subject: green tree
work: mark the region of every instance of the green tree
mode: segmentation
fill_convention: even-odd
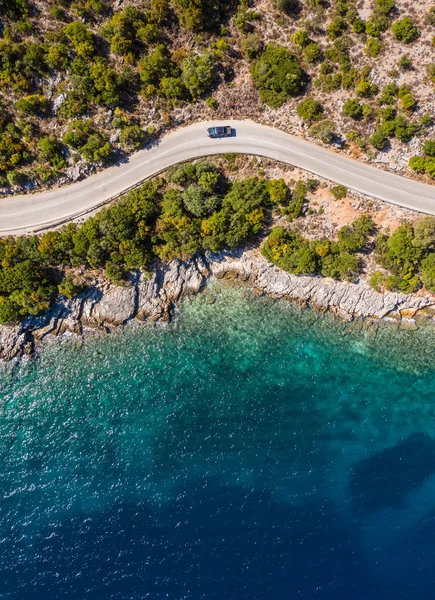
[[[369,140],[371,145],[375,148],[379,150],[383,150],[384,149],[387,142],[387,139],[384,134],[381,130],[377,130],[370,138]]]
[[[23,97],[18,100],[15,105],[16,109],[23,113],[31,115],[45,114],[48,111],[49,103],[45,97],[40,94],[34,94],[27,96]]]
[[[145,134],[144,130],[140,127],[136,125],[128,125],[121,130],[120,137],[120,142],[123,147],[129,150],[133,149],[137,149],[141,147],[145,139]]]
[[[422,277],[423,283],[426,289],[433,292],[435,291],[435,253],[431,253],[421,261],[421,265],[422,273]]]
[[[361,118],[363,111],[363,107],[357,99],[347,99],[343,105],[342,110],[343,114],[350,118],[357,119]]]
[[[418,220],[414,225],[414,232],[413,245],[420,248],[435,250],[435,217],[431,216],[427,216]]]
[[[207,91],[209,91],[216,78],[216,62],[214,57],[209,51],[201,55],[192,56],[186,59],[182,66],[181,81],[189,92],[193,99],[197,98]]]
[[[220,204],[220,198],[216,195],[210,194],[201,186],[193,184],[188,187],[183,193],[183,202],[186,209],[195,216],[198,217],[204,218],[216,211]]]
[[[423,144],[423,148],[422,146],[423,151],[426,155],[431,157],[435,157],[435,139],[427,139]]]
[[[323,106],[318,101],[311,98],[306,98],[298,105],[297,109],[297,113],[300,118],[305,122],[310,124],[321,119],[323,114]]]
[[[378,10],[381,14],[387,15],[391,13],[395,8],[396,7],[395,2],[394,0],[376,0],[376,6]]]
[[[345,186],[341,185],[337,185],[331,188],[331,192],[335,199],[341,199],[346,197],[347,193],[347,189]]]
[[[410,17],[406,16],[401,19],[394,22],[392,26],[392,31],[395,38],[399,41],[403,43],[408,44],[416,40],[420,35],[419,31],[412,21]]]
[[[289,97],[297,95],[302,92],[308,81],[308,76],[302,68],[297,60],[296,56],[283,47],[275,44],[268,44],[263,54],[253,62],[251,69],[251,73],[254,85],[259,92],[262,100],[267,104],[275,108],[281,106]]]

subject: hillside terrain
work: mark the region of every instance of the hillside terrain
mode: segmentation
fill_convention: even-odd
[[[0,13],[0,189],[5,193],[72,181],[122,157],[175,127],[204,118],[251,118],[301,136],[309,136],[321,144],[333,144],[358,159],[383,163],[386,168],[435,177],[435,150],[433,118],[435,7],[427,0],[415,4],[401,0],[332,1],[260,0],[251,2],[231,0],[130,0],[111,2],[104,0],[1,0]]]

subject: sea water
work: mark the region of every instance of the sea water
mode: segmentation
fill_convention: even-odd
[[[98,599],[238,599],[346,599],[429,599],[435,595],[435,327],[410,331],[345,323],[284,303],[253,297],[240,290],[213,290],[186,302],[174,325],[141,328],[86,341],[81,348],[71,344],[46,348],[37,359],[5,365],[0,369],[0,598],[9,600]]]

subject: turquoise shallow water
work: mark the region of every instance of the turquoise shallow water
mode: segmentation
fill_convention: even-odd
[[[281,303],[245,296],[242,291],[225,291],[211,305],[207,294],[186,303],[175,326],[143,329],[89,341],[81,349],[70,346],[47,348],[37,360],[5,367],[0,371],[0,517],[1,599],[231,599],[415,599],[432,597],[435,578],[435,389],[434,371],[435,329],[429,328],[414,332],[362,328]]]

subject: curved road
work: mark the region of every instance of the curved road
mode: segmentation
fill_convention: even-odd
[[[419,183],[358,162],[272,128],[260,125],[250,121],[224,121],[235,129],[235,134],[232,138],[211,139],[206,136],[206,127],[223,123],[219,121],[198,123],[178,130],[168,135],[151,148],[138,151],[127,162],[109,168],[78,183],[41,193],[8,197],[0,200],[0,235],[35,232],[50,228],[93,211],[121,193],[176,163],[203,156],[224,153],[239,153],[263,156],[299,167],[356,191],[381,200],[425,213],[435,214],[435,186]]]

